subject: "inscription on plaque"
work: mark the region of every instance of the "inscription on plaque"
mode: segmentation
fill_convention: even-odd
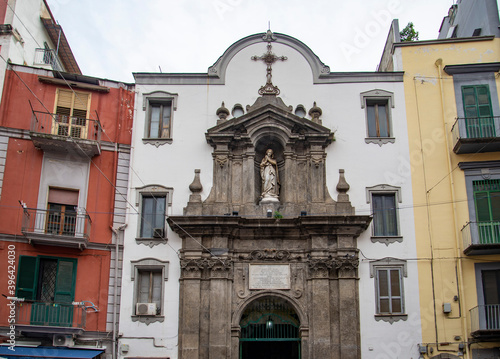
[[[249,265],[249,289],[290,289],[290,265]]]

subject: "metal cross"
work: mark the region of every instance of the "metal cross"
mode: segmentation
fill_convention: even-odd
[[[272,65],[279,60],[282,61],[288,60],[286,56],[276,56],[272,51],[272,46],[269,40],[267,47],[267,52],[260,56],[252,56],[251,59],[255,61],[261,60],[265,63],[267,67],[266,74],[266,85],[259,90],[259,94],[263,95],[264,94],[270,94],[279,95],[279,89],[272,84]]]

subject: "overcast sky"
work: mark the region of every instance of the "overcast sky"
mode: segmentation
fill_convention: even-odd
[[[292,36],[305,43],[333,72],[356,71],[375,71],[378,64],[392,19],[398,18],[401,30],[409,21],[413,22],[421,40],[436,39],[441,22],[454,0],[218,0],[47,0],[56,19],[63,28],[82,71],[86,75],[133,83],[132,72],[207,72],[208,67],[212,65],[232,43],[249,35],[267,31],[269,22],[272,31]]]

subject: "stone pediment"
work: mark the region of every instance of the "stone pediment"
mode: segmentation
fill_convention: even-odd
[[[209,129],[206,134],[207,141],[214,147],[228,141],[233,141],[240,142],[240,145],[245,142],[256,144],[264,136],[272,134],[281,144],[284,147],[296,143],[303,142],[309,145],[317,145],[327,147],[335,137],[331,130],[304,117],[300,117],[292,113],[292,106],[286,106],[282,99],[278,97],[270,95],[265,95],[259,97],[253,105],[247,105],[247,114],[223,122]]]

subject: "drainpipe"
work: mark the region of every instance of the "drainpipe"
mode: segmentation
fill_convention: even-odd
[[[118,282],[117,284],[118,278],[119,254],[119,231],[123,232],[127,225],[126,223],[116,229],[112,226],[111,229],[115,235],[115,264],[114,279],[113,310],[112,341],[113,342],[112,349],[112,358],[115,359],[117,358],[117,334],[118,330],[117,325],[117,299],[118,297],[117,292]]]
[[[457,276],[459,287],[459,307],[464,309],[464,313],[460,312],[462,323],[462,330],[463,341],[467,343],[468,339],[467,328],[467,318],[465,300],[464,286],[463,281],[462,254],[460,250],[460,237],[457,228],[458,219],[457,218],[456,199],[454,187],[454,181],[452,173],[453,169],[451,159],[450,147],[446,125],[445,104],[442,71],[443,60],[440,58],[435,62],[435,66],[437,67],[441,98],[442,118],[443,128],[446,147],[447,163],[450,182],[450,190],[453,209],[453,229],[455,234],[457,257]],[[464,354],[464,358],[469,359],[469,349]]]

